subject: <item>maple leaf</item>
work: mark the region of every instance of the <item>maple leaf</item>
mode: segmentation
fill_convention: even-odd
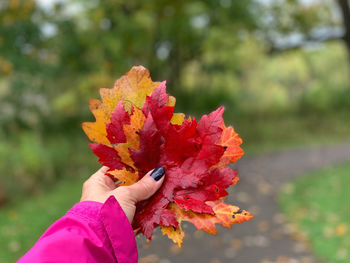
[[[120,157],[118,153],[115,149],[105,145],[101,144],[90,144],[90,146],[96,156],[97,155],[99,158],[99,162],[103,165],[108,167],[111,169],[121,169],[125,167],[125,164],[122,162]]]
[[[182,124],[185,118],[185,114],[181,113],[177,113],[173,114],[172,118],[170,122],[172,123],[170,124],[178,124],[178,125]]]
[[[168,226],[161,226],[161,230],[163,235],[167,235],[170,239],[180,247],[182,246],[183,239],[185,235],[184,231],[182,229],[181,224],[179,224],[178,227]]]
[[[131,105],[141,108],[144,103],[146,96],[151,94],[156,87],[160,84],[152,81],[148,70],[141,66],[135,66],[126,74],[116,81],[113,89],[108,89],[104,88],[100,89],[100,93],[102,100],[102,102],[95,99],[90,100],[89,106],[96,120],[95,122],[86,122],[81,125],[83,129],[91,141],[108,145],[109,143],[107,136],[106,128],[105,124],[110,122],[110,117],[119,102],[122,101],[128,111],[131,107]]]
[[[226,149],[218,165],[218,167],[223,167],[227,165],[228,164],[236,162],[239,159],[243,156],[244,152],[240,147],[241,143],[242,145],[242,140],[239,136],[234,130],[233,127],[226,127],[224,123],[222,123],[221,127],[223,130],[222,135],[220,139],[219,144],[225,147]]]
[[[139,132],[142,128],[146,119],[141,109],[131,107],[130,124],[123,124],[122,129],[125,135],[126,142],[117,144],[113,146],[118,153],[122,161],[122,162],[135,169],[134,163],[130,156],[130,149],[134,150],[139,149],[140,142],[139,135],[138,137]]]
[[[111,122],[106,124],[107,137],[111,144],[121,143],[125,143],[126,141],[126,137],[123,130],[123,125],[126,124],[130,124],[130,117],[127,111],[126,112],[122,103],[120,101],[115,110],[111,116]]]
[[[208,172],[206,176],[203,179],[203,183],[200,187],[194,188],[188,188],[184,190],[180,190],[175,192],[174,197],[174,202],[181,208],[185,210],[191,210],[195,212],[204,213],[215,214],[211,206],[210,206],[201,200],[211,201],[216,200],[229,194],[227,192],[225,189],[232,185],[234,180],[237,176],[237,172],[232,170],[228,168],[223,169],[214,169]]]
[[[165,179],[160,189],[150,199],[137,203],[136,212],[133,222],[133,227],[137,233],[141,233],[151,240],[155,226],[160,226],[163,232],[181,247],[184,232],[181,227],[181,221],[187,221],[193,223],[196,227],[212,234],[216,233],[215,223],[227,227],[231,227],[233,223],[240,223],[252,218],[251,214],[234,206],[224,203],[224,198],[228,195],[227,188],[238,183],[237,172],[225,166],[235,162],[243,155],[243,151],[240,147],[242,140],[232,127],[226,127],[222,117],[224,110],[223,106],[203,117],[198,121],[191,117],[186,118],[183,113],[174,113],[175,98],[166,94],[166,82],[153,82],[147,70],[141,66],[131,68],[129,72],[117,80],[113,89],[100,89],[102,101],[91,99],[89,106],[97,121],[83,124],[83,129],[91,141],[96,143],[90,145],[93,151],[99,158],[100,163],[110,168],[106,174],[117,181],[119,186],[130,185],[138,181],[150,170],[158,166],[163,166],[166,171]]]
[[[138,170],[146,172],[156,167],[159,162],[160,153],[161,137],[151,114],[148,114],[145,122],[143,128],[139,131],[140,143],[140,150],[130,150],[131,154],[131,158],[133,159],[134,163]]]
[[[169,121],[172,119],[174,108],[174,106],[168,106],[169,96],[166,92],[166,85],[164,80],[154,91],[151,96],[146,98],[146,101],[143,107],[143,112],[147,117],[148,111],[152,115],[158,130],[164,134],[166,134],[168,126],[170,125]]]
[[[114,179],[115,179],[120,182],[118,185],[123,185],[128,186],[126,185],[131,185],[137,182],[139,178],[138,179],[138,175],[134,172],[130,171],[125,168],[121,169],[119,169],[108,171],[108,175],[109,175]]]
[[[227,228],[231,227],[233,223],[242,223],[249,220],[253,218],[252,214],[246,211],[239,208],[239,207],[226,204],[223,199],[221,199],[214,202],[207,202],[212,208],[215,214],[197,213],[190,210],[188,211],[181,209],[175,204],[173,203],[169,205],[169,209],[177,215],[179,224],[177,227],[173,227],[173,231],[171,231],[171,228],[162,228],[163,234],[167,234],[170,239],[171,239],[181,247],[182,239],[184,235],[181,226],[181,221],[186,221],[190,222],[195,225],[196,229],[200,229],[210,234],[216,234],[217,230],[215,224],[219,224]]]

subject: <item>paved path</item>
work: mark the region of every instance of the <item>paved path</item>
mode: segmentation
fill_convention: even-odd
[[[166,237],[161,235],[158,228],[155,234],[154,239],[150,244],[142,238],[138,239],[140,263],[151,263],[155,262],[164,263],[186,262],[195,263],[273,263],[319,263],[310,252],[308,246],[296,232],[292,225],[287,223],[278,209],[276,201],[277,193],[281,186],[290,180],[306,172],[350,160],[350,143],[340,145],[309,149],[302,149],[251,157],[245,156],[236,165],[241,179],[237,186],[232,188],[228,201],[254,213],[255,219],[240,225],[234,225],[232,229],[218,228],[218,234],[213,236],[197,230],[190,224],[185,225],[186,237],[181,250]]]

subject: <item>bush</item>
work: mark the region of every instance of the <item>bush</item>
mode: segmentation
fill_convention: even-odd
[[[97,162],[91,160],[93,155],[88,148],[87,141],[83,134],[77,135],[59,135],[42,137],[36,132],[22,132],[1,142],[0,147],[0,156],[1,160],[0,167],[0,184],[2,188],[0,191],[0,197],[5,198],[13,199],[24,194],[29,194],[36,193],[55,184],[59,179],[77,177],[89,174]]]

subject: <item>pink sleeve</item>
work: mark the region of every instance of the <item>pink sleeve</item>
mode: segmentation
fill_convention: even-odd
[[[31,262],[72,262],[76,263],[83,262],[100,262],[137,263],[137,246],[132,228],[126,216],[118,203],[114,197],[110,196],[104,204],[96,202],[90,201],[81,202],[72,207],[67,214],[54,223],[40,238],[32,249],[27,252],[18,262],[22,263]]]

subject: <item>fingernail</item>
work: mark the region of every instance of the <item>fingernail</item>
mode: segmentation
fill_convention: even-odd
[[[165,173],[165,169],[161,166],[160,166],[156,168],[155,168],[151,174],[150,176],[156,181],[158,181],[163,177]]]

